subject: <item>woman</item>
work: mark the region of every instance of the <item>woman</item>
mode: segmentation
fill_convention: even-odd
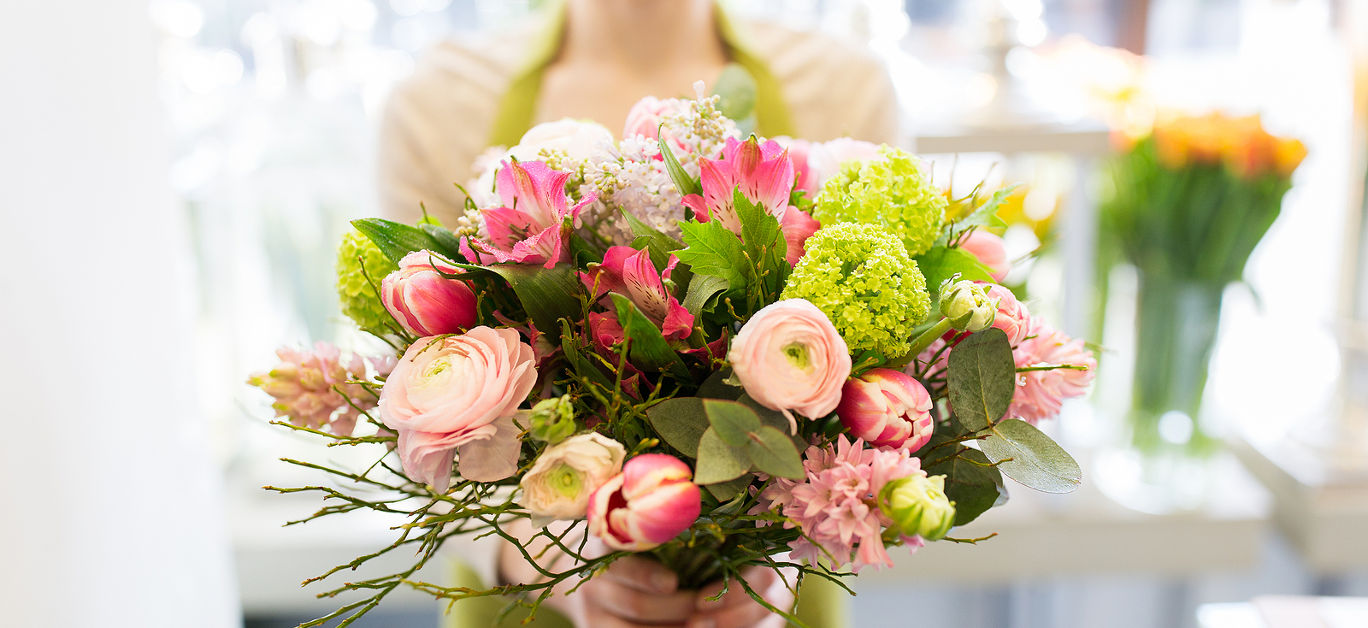
[[[441,44],[422,60],[413,76],[397,86],[385,110],[380,141],[380,188],[384,212],[392,219],[413,222],[421,207],[448,225],[460,214],[465,198],[454,184],[470,180],[475,159],[491,145],[514,145],[533,124],[569,117],[592,119],[618,128],[632,105],[647,94],[664,97],[681,94],[699,77],[709,83],[730,63],[740,64],[756,83],[756,132],[763,136],[787,135],[817,141],[845,137],[896,144],[898,110],[890,81],[881,64],[859,50],[826,37],[765,24],[736,24],[711,0],[568,0],[551,5],[533,24],[483,38]],[[552,603],[581,626],[689,625],[727,627],[783,625],[783,621],[736,589],[718,602],[704,599],[717,590],[678,592],[672,574],[649,559],[625,558],[569,596],[555,596]],[[843,592],[806,587],[798,612],[812,625],[837,625],[843,615]],[[456,604],[450,625],[488,625],[505,601],[479,597]],[[794,599],[778,573],[757,568],[747,580],[776,607],[791,607]],[[536,575],[516,551],[504,546],[498,557],[498,578],[521,582]],[[542,611],[537,623],[566,623]],[[480,579],[470,571],[460,577],[468,582]]]

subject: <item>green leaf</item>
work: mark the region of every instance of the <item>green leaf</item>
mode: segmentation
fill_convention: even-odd
[[[539,330],[547,332],[561,328],[557,321],[561,319],[578,320],[581,315],[581,296],[583,288],[574,267],[568,264],[561,264],[549,269],[536,265],[506,264],[491,264],[482,268],[497,274],[509,283],[523,308]]]
[[[925,278],[927,287],[933,297],[933,303],[942,283],[958,274],[960,279],[994,282],[990,270],[985,266],[972,254],[962,249],[936,246],[914,260]]]
[[[689,457],[698,458],[700,440],[703,434],[710,426],[701,399],[696,397],[679,397],[666,400],[652,407],[647,413],[648,420],[655,431],[667,444]]]
[[[1082,481],[1082,474],[1078,463],[1059,445],[1032,425],[1019,419],[1010,419],[993,425],[987,438],[982,441],[982,450],[988,459],[996,463],[1001,472],[1029,488],[1048,493],[1066,493],[1074,491]]]
[[[608,293],[615,305],[619,322],[629,343],[629,357],[633,364],[643,369],[655,371],[668,371],[677,378],[684,380],[690,379],[688,371],[679,355],[664,338],[659,328],[639,310],[629,298],[616,293]]]
[[[696,394],[697,397],[716,399],[735,400],[743,394],[743,388],[725,382],[733,374],[729,368],[724,368],[709,375],[700,386]]]
[[[727,279],[712,275],[699,275],[690,281],[688,289],[682,303],[683,307],[696,317],[701,315],[707,308],[714,297],[728,290],[730,286]]]
[[[428,250],[441,251],[442,245],[421,228],[379,218],[354,219],[351,224],[359,231],[368,237],[381,251],[389,259],[396,264],[408,253],[419,250]]]
[[[798,480],[807,476],[803,467],[801,457],[794,443],[786,433],[774,427],[766,425],[752,435],[745,449],[756,470],[774,476]]]
[[[958,443],[945,444],[953,436],[937,434],[917,455],[923,459],[924,468],[928,475],[945,475],[945,493],[955,504],[956,510],[955,525],[960,526],[971,522],[987,510],[1005,500],[1007,494],[1001,474],[981,452]]]
[[[953,223],[954,228],[959,231],[972,226],[1005,227],[1006,223],[996,216],[997,211],[1010,195],[1020,186],[1014,184],[998,190],[985,202],[967,216]]]
[[[761,428],[761,421],[754,411],[738,402],[714,399],[707,399],[703,403],[711,427],[724,442],[736,447],[743,447],[750,441],[750,437]]]
[[[438,247],[437,251],[449,259],[456,260],[464,259],[460,252],[460,241],[452,232],[437,224],[423,223],[418,226],[422,231],[432,238]]]
[[[714,429],[710,428],[703,433],[698,445],[698,455],[694,480],[696,484],[704,485],[730,481],[739,477],[746,473],[751,465],[747,447],[735,447],[728,444],[719,437]]]
[[[990,426],[1003,416],[1011,402],[1015,391],[1015,365],[1010,344],[1004,332],[996,328],[990,328],[969,336],[952,349],[949,356],[947,383],[950,405],[958,421],[970,431],[978,431]]]
[[[609,390],[614,389],[614,383],[595,363],[584,355],[585,346],[582,337],[572,332],[571,324],[567,319],[562,319],[561,342],[561,347],[567,363],[575,373],[592,381]]]
[[[720,96],[719,109],[724,116],[733,120],[742,120],[754,114],[757,98],[757,87],[754,79],[744,67],[736,63],[729,63],[717,78],[711,93]]]
[[[636,238],[633,242],[633,248],[648,250],[652,261],[658,271],[664,269],[668,262],[669,255],[674,251],[684,247],[682,243],[645,223],[624,209],[620,213],[624,217]]]
[[[680,261],[688,265],[696,276],[709,275],[725,279],[730,289],[744,290],[747,285],[747,278],[743,270],[749,266],[743,253],[744,249],[741,241],[737,236],[717,221],[702,223],[691,221],[680,222],[684,242],[687,248],[675,252]]]
[[[667,172],[681,195],[701,194],[701,186],[698,181],[683,170],[682,166],[673,153],[665,139],[664,134],[658,134],[658,144]]]
[[[786,261],[787,243],[782,233],[779,221],[761,206],[748,201],[738,188],[734,192],[734,206],[742,226],[742,240],[747,254],[756,270],[755,275],[761,285],[749,287],[753,290],[759,287],[764,302],[769,302],[777,299],[792,268]]]
[[[726,482],[705,485],[705,489],[716,499],[720,502],[725,502],[739,495],[743,490],[749,486],[754,477],[748,474],[744,474],[740,477]]]

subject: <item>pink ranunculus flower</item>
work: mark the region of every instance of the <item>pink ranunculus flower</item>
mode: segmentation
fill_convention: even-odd
[[[806,253],[805,242],[811,236],[821,227],[820,223],[809,215],[796,207],[789,207],[781,220],[780,229],[787,243],[786,258],[790,265],[796,265]]]
[[[518,430],[512,420],[520,404],[527,398],[537,379],[534,352],[513,329],[479,326],[460,336],[420,338],[410,346],[387,379],[378,401],[383,424],[399,433],[398,446],[404,470],[413,479],[426,483],[443,493],[450,484],[452,461],[459,448],[461,475],[469,480],[488,482],[510,477],[516,470],[519,447]]]
[[[720,160],[700,159],[702,195],[690,194],[682,200],[691,208],[700,222],[716,220],[735,233],[741,233],[741,223],[734,206],[734,191],[738,189],[747,200],[759,205],[782,222],[794,184],[794,168],[786,150],[772,139],[762,144],[753,137],[743,142],[728,137]]]
[[[591,194],[572,207],[564,190],[570,173],[553,170],[542,161],[505,162],[496,175],[496,188],[503,206],[480,210],[488,241],[474,241],[469,238],[462,238],[462,255],[485,264],[500,263],[543,264],[546,269],[569,260],[569,251],[564,242],[571,228],[566,219],[576,220],[583,208],[596,200]]]
[[[1081,340],[1073,339],[1046,324],[1037,324],[1031,331],[1029,337],[1012,351],[1017,368],[1046,365],[1069,365],[1082,368],[1062,368],[1018,373],[1015,394],[1006,414],[1010,418],[1019,418],[1033,424],[1059,414],[1063,400],[1084,395],[1093,380],[1097,363],[1095,358]]]
[[[977,228],[959,243],[959,247],[975,256],[981,263],[989,269],[994,280],[1001,283],[1011,269],[1003,239],[996,235]]]
[[[934,426],[931,414],[932,401],[928,392],[920,382],[902,372],[885,368],[874,368],[857,378],[850,378],[844,386],[840,403],[836,410],[841,421],[851,434],[876,447],[902,448],[912,451],[918,450],[930,440]]]
[[[847,345],[824,313],[810,302],[802,299],[788,299],[775,302],[755,313],[745,324],[733,340],[728,356],[735,373],[749,396],[765,407],[784,412],[797,429],[790,411],[795,411],[809,418],[819,418],[832,412],[840,402],[842,388],[852,369],[852,363]]]
[[[846,137],[815,144],[809,149],[807,161],[811,184],[815,190],[820,190],[826,180],[839,171],[843,164],[852,161],[866,161],[876,159],[880,156],[880,146],[869,142],[857,140]]]
[[[663,454],[643,454],[628,460],[621,472],[597,489],[590,498],[587,515],[589,532],[613,550],[638,552],[651,549],[671,540],[693,524],[701,513],[701,490],[691,480],[692,472],[686,464],[674,457]]]
[[[601,264],[591,265],[589,271],[580,273],[580,277],[587,289],[594,292],[593,297],[597,300],[610,291],[629,297],[641,312],[659,326],[666,340],[683,340],[691,334],[694,318],[665,286],[679,260],[671,254],[663,271],[658,272],[647,250],[638,250],[625,246],[613,246],[608,249]]]
[[[419,336],[429,336],[458,333],[474,326],[477,321],[477,302],[474,293],[465,281],[443,277],[464,272],[430,251],[421,250],[409,253],[400,261],[399,268],[384,278],[381,285],[382,304],[407,331]]]
[[[989,298],[998,300],[997,311],[991,326],[998,328],[1005,332],[1012,346],[1016,347],[1028,337],[1033,326],[1032,319],[1026,306],[1018,301],[1012,291],[1002,285],[990,284],[987,291]]]

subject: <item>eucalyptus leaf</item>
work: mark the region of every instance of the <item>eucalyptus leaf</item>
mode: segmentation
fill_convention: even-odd
[[[978,431],[988,427],[1003,416],[1011,402],[1015,391],[1015,365],[1009,340],[1001,329],[990,328],[969,336],[951,350],[948,360],[947,384],[950,404],[958,422],[970,431]]]
[[[928,475],[945,475],[945,493],[955,504],[956,510],[955,525],[960,526],[971,522],[987,510],[1005,501],[1007,494],[1001,474],[981,452],[958,443],[948,443],[949,436],[936,435],[917,455],[923,458],[923,467]]]
[[[746,446],[753,434],[759,430],[762,424],[755,412],[745,405],[732,401],[713,399],[707,399],[702,402],[711,427],[724,442],[736,447]]]
[[[1032,425],[1019,419],[1010,419],[993,425],[987,438],[981,441],[982,451],[1004,474],[1029,488],[1048,493],[1066,493],[1074,491],[1082,481],[1082,474],[1078,463],[1058,444]]]
[[[647,413],[648,420],[655,431],[668,445],[691,458],[697,458],[699,454],[699,443],[704,433],[709,427],[708,419],[702,403],[702,399],[695,397],[679,397],[666,400],[650,408]]]
[[[749,486],[754,477],[749,474],[745,474],[730,481],[720,483],[705,485],[705,489],[716,499],[720,502],[725,502],[734,498],[740,494],[743,490]]]
[[[696,396],[706,398],[732,400],[736,400],[743,395],[743,388],[726,383],[727,379],[732,376],[731,368],[724,368],[710,374],[699,387]]]
[[[735,447],[722,440],[714,429],[710,428],[703,433],[698,445],[698,454],[694,482],[703,485],[725,482],[738,478],[747,472],[751,465],[747,447]]]
[[[774,476],[798,480],[803,479],[806,475],[798,449],[787,433],[766,424],[755,433],[745,449],[756,470]]]

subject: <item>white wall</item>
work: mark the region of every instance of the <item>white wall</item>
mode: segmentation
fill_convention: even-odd
[[[229,565],[218,478],[207,457],[202,420],[193,410],[190,331],[193,324],[188,242],[167,183],[167,144],[156,92],[153,40],[145,3],[128,0],[81,1],[7,0],[0,4],[0,394],[0,545],[0,608],[9,626],[233,626],[241,623]]]

